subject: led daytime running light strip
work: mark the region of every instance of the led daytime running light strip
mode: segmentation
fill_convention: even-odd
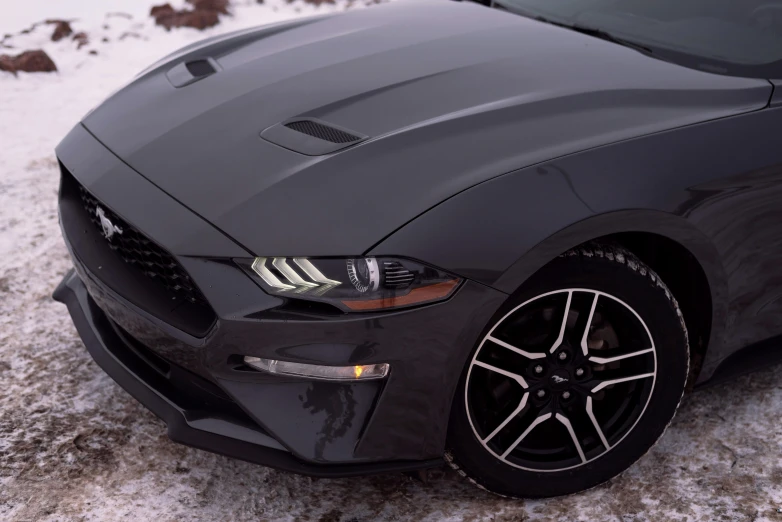
[[[268,258],[262,257],[256,257],[252,264],[252,270],[268,285],[273,288],[280,290],[296,290],[305,291],[325,285],[324,291],[341,284],[341,282],[329,279],[322,274],[310,261],[305,258],[294,258],[293,260],[312,281],[312,282],[307,281],[298,274],[287,262],[287,258],[273,258],[272,265],[287,279],[290,284],[283,282],[273,273],[267,267],[266,262]]]

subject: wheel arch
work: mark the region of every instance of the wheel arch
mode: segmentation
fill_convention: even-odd
[[[715,363],[723,357],[722,341],[727,312],[727,286],[725,273],[718,253],[709,239],[685,219],[668,213],[649,210],[629,210],[609,213],[591,217],[570,226],[540,242],[520,258],[499,277],[493,286],[506,293],[512,294],[537,272],[562,253],[589,242],[613,243],[624,247],[657,272],[679,302],[689,330],[692,362],[689,386],[708,379],[715,369]]]
[[[693,254],[679,243],[661,235],[645,232],[624,232],[597,238],[598,242],[617,244],[631,252],[660,276],[675,297],[682,312],[688,330],[690,351],[690,373],[688,379],[688,388],[693,387],[701,372],[709,344],[712,325],[713,308],[711,290],[709,283],[703,268]]]

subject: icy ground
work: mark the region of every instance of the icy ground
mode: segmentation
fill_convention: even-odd
[[[400,475],[338,480],[316,480],[274,471],[173,444],[165,436],[165,426],[113,383],[88,357],[63,306],[52,301],[50,294],[70,265],[57,226],[55,202],[58,178],[53,148],[82,115],[147,64],[179,46],[214,33],[318,11],[313,7],[279,0],[235,5],[234,17],[203,33],[185,28],[167,33],[147,17],[150,0],[29,0],[14,2],[18,9],[31,9],[15,18],[26,26],[41,17],[81,17],[72,26],[91,35],[90,45],[76,52],[74,41],[49,42],[50,27],[13,40],[17,51],[42,46],[58,65],[58,74],[0,74],[0,520],[308,520],[341,521],[402,520],[581,520],[585,521],[782,520],[782,435],[779,428],[782,415],[782,366],[687,396],[675,421],[659,445],[623,476],[586,493],[548,501],[510,501],[497,498],[474,488],[448,469],[434,470],[427,485]],[[10,18],[0,18],[0,34],[24,28],[8,26]],[[126,11],[132,18],[105,13]],[[78,5],[71,16],[63,6]],[[41,6],[57,4],[57,13]]]

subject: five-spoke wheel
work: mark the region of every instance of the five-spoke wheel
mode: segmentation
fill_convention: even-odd
[[[604,481],[624,470],[651,447],[664,430],[675,412],[684,389],[689,359],[687,333],[676,301],[656,274],[628,252],[615,247],[592,245],[559,257],[524,285],[492,321],[467,363],[460,390],[454,402],[449,435],[449,461],[475,481],[493,491],[516,496],[549,496],[577,491]]]
[[[647,326],[634,310],[618,298],[596,290],[575,288],[553,291],[528,300],[507,313],[486,335],[473,358],[468,372],[465,401],[470,422],[475,434],[488,451],[507,464],[521,468],[539,471],[556,471],[582,465],[605,454],[631,430],[642,415],[655,384],[656,362],[654,345]]]

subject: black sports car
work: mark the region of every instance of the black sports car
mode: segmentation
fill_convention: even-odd
[[[739,353],[772,354],[766,340],[782,334],[782,0],[492,0],[491,5],[447,0],[414,0],[267,26],[211,38],[162,59],[89,114],[57,146],[62,175],[59,205],[62,229],[75,266],[57,289],[92,357],[125,389],[166,422],[173,441],[301,474],[332,477],[428,468],[446,461],[480,486],[503,495],[534,497],[571,493],[599,484],[626,469],[660,438],[686,389],[742,366]]]

